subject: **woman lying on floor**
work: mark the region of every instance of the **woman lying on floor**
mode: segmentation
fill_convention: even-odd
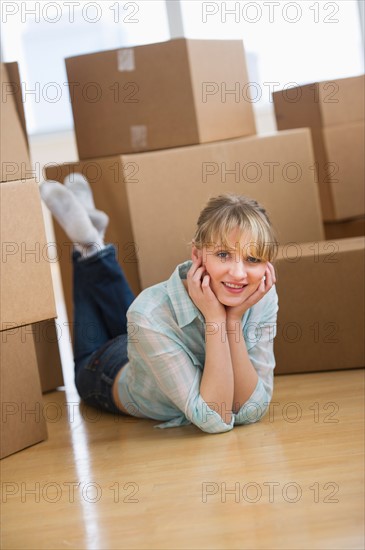
[[[216,433],[229,431],[236,425],[256,422],[266,413],[272,397],[275,360],[273,350],[278,306],[273,261],[277,252],[277,242],[274,231],[264,208],[252,199],[229,193],[210,199],[198,217],[196,233],[191,243],[191,260],[178,264],[169,279],[144,290],[135,298],[116,259],[115,247],[111,244],[104,245],[104,235],[109,220],[106,214],[96,209],[88,182],[80,174],[74,174],[72,182],[68,177],[64,185],[49,180],[40,185],[42,198],[73,243],[74,329],[75,381],[80,396],[87,404],[115,413],[163,421],[156,427],[163,428],[180,426],[192,423],[205,432]]]

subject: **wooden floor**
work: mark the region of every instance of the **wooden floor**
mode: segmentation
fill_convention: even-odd
[[[364,372],[360,370],[277,376],[273,401],[270,411],[260,423],[239,427],[226,434],[208,435],[191,426],[166,430],[152,429],[157,422],[103,415],[98,417],[92,409],[80,406],[74,390],[53,392],[44,397],[44,413],[48,420],[49,440],[2,460],[1,548],[6,549],[116,549],[347,549],[364,549]]]

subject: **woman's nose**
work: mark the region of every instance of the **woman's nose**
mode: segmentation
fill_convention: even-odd
[[[245,264],[242,260],[238,261],[234,261],[230,266],[230,268],[229,272],[232,277],[235,280],[240,281],[244,279],[247,275],[247,270]]]

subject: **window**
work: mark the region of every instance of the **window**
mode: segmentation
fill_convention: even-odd
[[[3,61],[15,61],[19,63],[27,123],[28,134],[53,132],[73,128],[72,113],[64,59],[67,57],[92,52],[167,40],[170,38],[165,5],[164,1],[120,2],[100,1],[96,2],[82,1],[13,1],[9,2],[2,0],[2,39]]]
[[[271,92],[282,88],[317,81],[358,75],[364,73],[363,49],[358,5],[356,0],[336,0],[335,2],[307,0],[302,0],[294,2],[285,0],[272,0],[212,2],[189,0],[182,2],[185,36],[190,38],[243,39],[246,52],[250,81],[259,85],[250,87],[252,99],[264,106],[271,102]]]

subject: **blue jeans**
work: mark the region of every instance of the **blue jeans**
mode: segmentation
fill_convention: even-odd
[[[115,404],[112,395],[112,386],[117,375],[123,366],[128,362],[127,347],[128,338],[126,313],[135,297],[116,258],[115,247],[110,244],[89,258],[82,258],[80,252],[74,250],[72,254],[73,270],[73,287],[74,317],[73,332],[74,342],[75,384],[81,398],[89,405],[114,413],[122,414]]]

